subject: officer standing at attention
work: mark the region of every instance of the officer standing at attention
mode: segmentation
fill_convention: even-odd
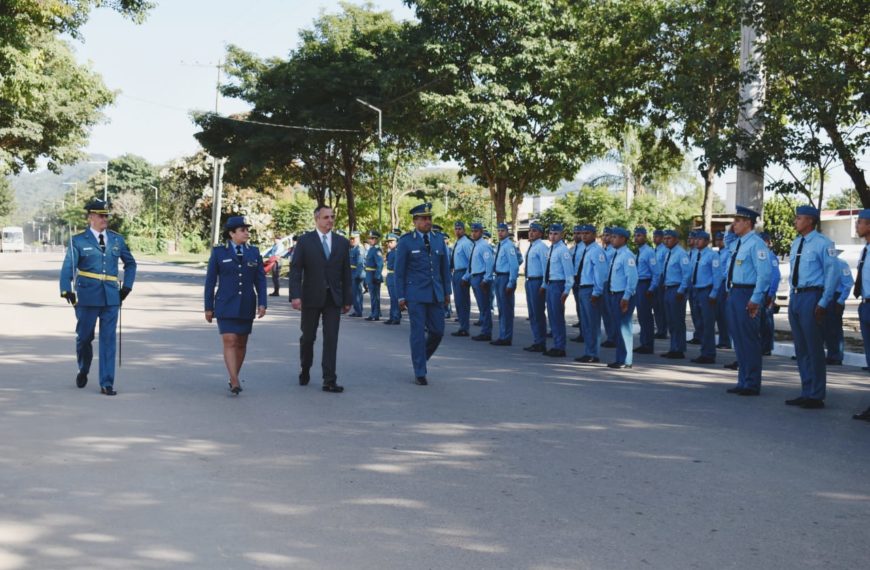
[[[866,240],[860,256],[853,292],[860,303],[858,309],[859,322],[864,346],[865,360],[866,366],[862,368],[865,372],[870,371],[870,256],[867,255],[870,248],[870,209],[864,209],[859,213],[856,223],[856,232],[859,237]],[[853,419],[859,420],[870,421],[870,406],[865,411],[852,415]]]
[[[581,231],[582,225],[575,225],[573,229],[573,238],[574,244],[571,249],[572,259],[572,263],[575,269],[575,275],[574,284],[572,290],[575,302],[575,308],[578,319],[577,327],[579,327],[579,331],[577,336],[570,339],[573,342],[583,342],[581,306],[579,288],[580,281],[576,272],[579,265],[579,260],[586,245],[582,242],[582,233]]]
[[[614,320],[616,320],[616,316],[611,315],[609,303],[606,297],[601,306],[601,313],[604,324],[605,340],[600,346],[607,348],[612,348],[616,346],[616,340],[613,334],[614,328]],[[605,227],[602,236],[602,241],[608,269],[613,261],[615,254],[615,249],[612,244],[612,227]]]
[[[463,337],[469,336],[470,322],[470,285],[467,281],[463,281],[463,277],[468,271],[470,264],[471,253],[474,246],[473,242],[466,235],[465,223],[457,220],[454,224],[454,233],[456,240],[451,251],[452,287],[459,326],[459,330],[451,333],[452,336]]]
[[[544,230],[539,222],[531,222],[529,226],[529,236],[530,246],[526,253],[525,270],[525,282],[526,296],[530,325],[533,338],[533,344],[523,349],[529,352],[544,352],[546,348],[547,319],[545,310],[546,304],[546,295],[541,293],[544,275],[546,268],[549,249],[542,238]]]
[[[720,231],[715,234],[714,244],[718,249],[717,254],[719,258],[720,276],[720,280],[717,285],[718,291],[716,305],[716,321],[718,333],[718,342],[716,346],[717,349],[731,349],[731,341],[727,325],[726,310],[726,301],[725,272],[730,254],[730,249],[724,245],[724,232]]]
[[[738,204],[731,230],[736,238],[729,245],[732,251],[726,271],[728,325],[731,332],[738,366],[738,382],[726,392],[746,396],[756,396],[760,394],[761,385],[762,359],[760,340],[761,307],[770,285],[770,266],[767,247],[753,228],[760,214]]]
[[[350,260],[353,296],[353,308],[348,316],[353,317],[362,317],[362,312],[363,294],[362,285],[365,279],[365,275],[364,266],[365,260],[359,240],[360,233],[357,231],[351,231],[349,240],[351,248],[350,251]]]
[[[575,273],[580,281],[579,289],[582,309],[582,331],[584,338],[584,354],[573,360],[583,363],[599,363],[599,335],[601,327],[601,310],[604,303],[601,299],[604,294],[607,278],[608,266],[603,248],[596,242],[596,228],[592,224],[581,225],[581,233],[585,248],[580,258]]]
[[[608,364],[609,368],[616,369],[631,368],[633,359],[633,342],[632,321],[635,305],[635,294],[637,289],[638,277],[635,256],[626,245],[631,234],[628,230],[620,227],[616,227],[611,229],[611,243],[614,248],[615,254],[610,266],[608,279],[609,289],[608,301],[614,329],[613,336],[617,339],[616,343],[615,360]]]
[[[656,257],[656,262],[659,269],[654,308],[654,316],[656,327],[655,339],[668,339],[667,312],[665,304],[665,297],[666,289],[662,282],[663,276],[663,270],[665,259],[669,250],[664,243],[664,230],[656,229],[653,233],[653,240]]]
[[[545,292],[548,318],[553,337],[553,348],[543,351],[543,355],[553,357],[566,357],[566,338],[567,334],[564,313],[565,302],[570,294],[573,283],[574,269],[571,262],[571,255],[562,238],[563,224],[552,224],[549,229],[549,238],[551,245],[545,268],[543,289]]]
[[[109,212],[107,203],[101,200],[93,200],[85,206],[89,228],[83,232],[71,237],[60,275],[60,296],[74,307],[77,322],[76,329],[76,349],[78,370],[76,381],[77,388],[85,388],[93,356],[92,345],[97,319],[100,323],[99,344],[99,368],[101,393],[110,396],[117,395],[114,389],[116,338],[116,329],[121,304],[131,292],[136,273],[136,262],[121,235],[107,229]],[[123,265],[123,284],[119,290],[118,271],[119,259]]]
[[[792,243],[790,255],[791,270],[790,281],[792,289],[789,301],[789,319],[801,381],[801,395],[797,398],[788,400],[785,404],[806,409],[823,409],[826,389],[826,368],[824,346],[824,323],[825,315],[834,298],[838,280],[834,243],[816,230],[819,220],[819,210],[810,206],[800,206],[796,209],[795,228],[799,235]]]
[[[723,272],[719,259],[719,254],[708,247],[710,236],[706,231],[700,230],[695,233],[696,254],[691,275],[691,285],[699,329],[698,334],[701,346],[700,356],[690,360],[698,364],[713,364],[716,358],[715,320],[718,291],[721,284]]]
[[[824,337],[827,350],[826,365],[842,365],[844,354],[843,316],[846,301],[854,286],[854,280],[847,262],[839,257],[843,250],[835,249],[838,277],[838,282],[835,300],[826,312]]]
[[[693,332],[692,337],[688,344],[701,344],[701,330],[700,315],[696,313],[696,308],[694,298],[694,288],[690,284],[687,293],[687,302],[693,326]],[[688,236],[686,250],[689,257],[689,264],[694,269],[697,257],[700,253],[696,246],[699,230],[692,230]]]
[[[439,225],[433,223],[432,231],[442,236],[445,247],[447,251],[449,260],[450,260],[451,264],[449,268],[452,276],[453,267],[452,264],[453,255],[452,257],[452,248],[450,245],[449,236],[444,233],[443,228]],[[445,308],[445,319],[448,319],[452,317],[452,308],[449,303]]]
[[[640,346],[634,349],[634,353],[643,354],[652,354],[654,350],[655,323],[653,313],[659,279],[659,266],[656,259],[656,253],[647,243],[647,230],[643,227],[637,227],[634,231],[634,240],[637,247],[637,252],[635,256],[638,279],[637,291],[635,296],[638,319],[640,330]]]
[[[671,359],[685,359],[686,343],[686,294],[691,276],[688,253],[679,245],[679,233],[675,230],[665,230],[664,235],[664,243],[668,249],[662,269],[662,283],[666,290],[665,307],[668,312],[667,321],[669,329],[670,343],[669,351],[660,356]]]
[[[775,329],[774,314],[776,295],[781,277],[781,273],[779,267],[779,260],[771,246],[771,239],[768,232],[761,232],[759,236],[768,248],[768,258],[771,264],[771,273],[770,286],[766,294],[764,303],[762,307],[761,335],[762,351],[762,356],[771,356],[774,345],[774,333]]]
[[[407,309],[410,322],[410,345],[416,385],[427,385],[427,362],[435,352],[443,337],[445,320],[444,307],[449,301],[451,290],[451,278],[447,251],[441,238],[431,232],[432,216],[430,203],[423,203],[410,210],[415,229],[399,238],[395,271],[397,292],[401,309]]]
[[[479,335],[472,337],[473,340],[482,341],[491,341],[492,323],[491,301],[490,292],[494,262],[494,258],[490,246],[483,238],[483,228],[482,223],[471,223],[473,244],[468,269],[462,280],[469,283],[474,293],[480,316],[481,330]]]
[[[519,267],[516,255],[516,249],[511,239],[508,225],[500,222],[498,229],[499,242],[496,250],[494,266],[495,273],[494,286],[498,300],[499,312],[499,338],[489,343],[496,346],[511,346],[512,342],[516,285],[518,278]]]
[[[386,255],[386,266],[387,272],[386,281],[390,303],[389,319],[384,322],[385,325],[399,325],[401,322],[401,314],[396,293],[395,278],[396,249],[398,237],[395,233],[388,233],[386,238],[387,242],[388,251]]]
[[[381,234],[375,230],[371,230],[368,237],[369,247],[366,254],[365,263],[365,278],[370,298],[370,315],[364,320],[369,321],[380,321],[380,290],[383,277],[383,259],[382,252],[379,245]]]

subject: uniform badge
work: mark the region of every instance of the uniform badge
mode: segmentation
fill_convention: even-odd
[[[687,265],[689,264],[689,260],[687,257],[683,257],[681,262],[683,265]]]
[[[741,259],[737,259],[736,258],[735,263],[737,266],[741,266],[743,262],[743,260]]]
[[[844,276],[849,276],[850,274],[850,270],[847,268],[843,268],[843,270],[842,271]]]
[[[833,247],[829,247],[831,248],[827,248],[827,252],[829,256],[834,257],[836,257],[836,249]]]
[[[719,267],[719,260],[717,259],[713,259],[712,264],[713,267]]]
[[[599,254],[599,260],[600,262],[604,262],[605,260],[605,255],[603,254]]]
[[[483,255],[484,259],[487,260],[491,257],[491,254],[488,252],[484,252]]]
[[[767,259],[767,255],[766,251],[759,249],[757,253],[760,260],[764,260]]]
[[[635,261],[633,258],[629,257],[628,261],[628,265],[631,266],[635,266]]]
[[[656,259],[655,258],[651,258],[649,261],[649,263],[651,266],[655,266],[657,263]]]

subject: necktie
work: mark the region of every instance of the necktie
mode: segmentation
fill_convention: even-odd
[[[456,250],[458,249],[460,241],[458,238],[457,240],[454,244],[453,249],[451,253],[451,268],[455,270],[455,258]]]
[[[736,263],[736,256],[742,243],[742,239],[738,240],[736,249],[729,259],[730,260],[727,281],[727,289],[730,290],[733,284],[733,277],[734,267]]]
[[[696,285],[697,281],[697,277],[699,269],[699,265],[701,258],[701,252],[699,249],[696,259],[695,267],[694,267],[692,279],[692,286]]]
[[[673,249],[669,249],[666,258],[664,266],[662,271],[661,278],[661,284],[664,285],[666,284],[666,275],[672,250]]]
[[[799,245],[796,255],[795,260],[793,273],[792,278],[792,284],[794,288],[798,288],[799,278],[799,269],[803,246],[806,238],[802,236]]]
[[[330,250],[329,243],[328,243],[326,235],[322,235],[322,245],[325,256],[328,259],[330,255]]]
[[[431,249],[430,244],[429,235],[430,234],[426,233],[422,235],[427,252],[427,254],[431,255]]]
[[[865,246],[862,251],[862,253],[858,267],[857,272],[857,276],[855,281],[854,292],[854,296],[857,298],[861,298],[863,295],[863,279],[862,277],[863,269],[867,252],[867,246]]]
[[[99,234],[99,245],[102,252],[105,252],[105,245],[104,236],[101,232],[101,234]]]
[[[502,244],[501,240],[498,244],[496,252],[495,261],[496,267],[498,262],[500,250]]]
[[[611,284],[611,280],[616,259],[618,254],[615,254],[611,262],[608,274],[607,283],[607,288],[609,292],[612,291]]]
[[[587,247],[581,256],[580,264],[579,264],[577,276],[581,278],[585,260],[585,257],[588,251],[588,247]],[[579,283],[579,278],[578,280],[578,285]]]
[[[236,255],[241,261],[242,255],[243,257],[242,249],[241,245],[236,245]]]
[[[551,255],[552,257],[553,250],[555,246],[551,247],[547,257],[547,262],[545,270],[545,283],[549,284],[550,277]]]

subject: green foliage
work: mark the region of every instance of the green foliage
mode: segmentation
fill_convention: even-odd
[[[841,210],[839,209],[861,208],[861,202],[857,192],[852,188],[842,189],[841,193],[828,197],[826,204],[826,209]]]
[[[146,237],[134,235],[127,235],[125,239],[130,249],[133,253],[140,253],[148,255],[153,255],[161,253],[165,253],[167,249],[165,240],[158,238]]]
[[[296,195],[293,200],[277,200],[271,212],[272,218],[272,224],[271,228],[276,236],[297,235],[313,228],[313,211],[317,204],[311,199],[301,195]]]
[[[777,195],[765,200],[763,214],[764,228],[771,236],[771,246],[775,253],[780,256],[789,253],[792,241],[797,237],[797,232],[794,227],[795,208],[801,204],[786,196]]]
[[[0,219],[6,218],[15,211],[16,203],[14,194],[11,185],[7,179],[0,177]]]

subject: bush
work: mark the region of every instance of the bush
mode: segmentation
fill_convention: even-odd
[[[165,253],[167,250],[165,239],[140,236],[129,236],[126,240],[128,246],[132,252],[140,253],[148,255],[152,255],[160,253]]]
[[[208,249],[206,242],[196,235],[190,234],[186,234],[182,237],[180,245],[181,253],[202,253],[207,251]]]

